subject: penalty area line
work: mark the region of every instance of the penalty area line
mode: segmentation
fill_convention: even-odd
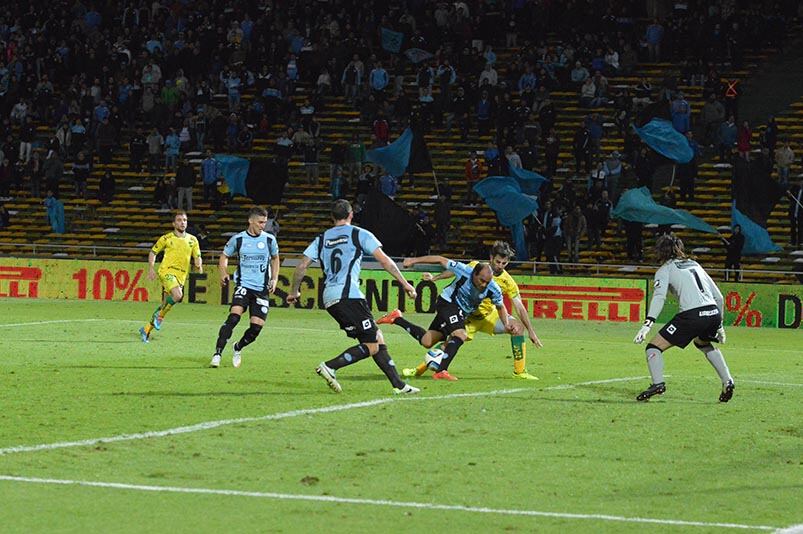
[[[342,497],[327,495],[312,495],[221,489],[146,485],[111,482],[42,478],[0,475],[0,481],[48,485],[75,486],[145,492],[208,495],[256,498],[289,501],[302,501],[415,509],[531,517],[543,517],[563,519],[601,521],[678,526],[771,531],[775,531],[780,528],[772,526],[683,520],[624,516],[601,514],[590,514],[510,509],[431,503]]]

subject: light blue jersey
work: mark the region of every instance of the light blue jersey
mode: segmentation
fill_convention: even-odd
[[[305,256],[320,263],[320,267],[325,275],[323,297],[324,306],[327,308],[341,299],[361,299],[365,298],[359,287],[359,278],[361,266],[361,259],[363,254],[373,254],[376,249],[382,246],[378,239],[369,231],[350,225],[333,226],[321,234],[311,242],[304,252]]]
[[[272,235],[262,231],[259,236],[254,236],[243,230],[231,237],[223,249],[223,253],[229,257],[237,255],[239,259],[239,264],[234,276],[234,280],[237,286],[244,287],[261,293],[267,291],[271,276],[270,259],[279,255],[276,238]]]
[[[484,299],[489,298],[496,307],[503,306],[503,298],[501,288],[493,279],[484,290],[480,290],[475,287],[472,281],[473,267],[463,263],[449,260],[446,268],[455,274],[454,280],[441,292],[440,297],[459,306],[466,315],[473,313]]]

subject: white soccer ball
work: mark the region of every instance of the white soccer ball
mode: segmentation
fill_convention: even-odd
[[[442,362],[444,357],[444,353],[441,349],[432,348],[428,350],[425,356],[425,361],[428,368],[434,371],[439,371]]]

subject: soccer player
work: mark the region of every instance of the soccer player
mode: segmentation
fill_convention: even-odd
[[[199,273],[203,273],[201,251],[196,237],[186,232],[188,220],[186,212],[182,210],[174,212],[173,231],[165,234],[159,238],[150,251],[148,260],[149,264],[148,278],[153,281],[157,276],[155,265],[157,255],[164,250],[164,256],[158,270],[158,277],[162,287],[162,302],[153,314],[149,322],[139,330],[142,341],[147,343],[153,329],[159,330],[165,316],[172,308],[176,304],[183,300],[183,289],[189,268],[190,258],[193,258],[195,266]]]
[[[638,401],[645,401],[655,395],[663,394],[666,390],[663,372],[663,352],[674,346],[684,348],[693,340],[696,347],[703,353],[719,375],[722,383],[722,390],[719,398],[720,402],[727,402],[733,397],[734,383],[721,351],[713,346],[711,342],[725,343],[726,337],[722,323],[723,297],[719,289],[703,268],[695,261],[686,256],[682,241],[671,233],[658,237],[655,247],[657,257],[661,266],[654,276],[654,290],[646,320],[634,339],[634,343],[639,344],[643,342],[661,311],[668,291],[675,295],[679,303],[679,312],[651,339],[646,347],[646,359],[653,383],[636,397]]]
[[[300,296],[300,286],[306,270],[312,261],[318,261],[325,276],[322,295],[324,306],[348,337],[357,339],[359,344],[349,348],[334,358],[320,364],[315,371],[324,379],[332,390],[339,393],[343,390],[336,378],[337,370],[371,356],[390,381],[396,394],[414,394],[421,390],[405,383],[399,376],[389,353],[382,334],[373,318],[364,296],[359,287],[362,253],[370,254],[396,279],[410,298],[416,298],[416,292],[413,286],[406,281],[395,264],[381,249],[381,244],[371,232],[351,225],[353,214],[351,204],[341,198],[333,203],[331,214],[334,225],[311,242],[304,252],[304,256],[295,270],[291,290],[286,299],[291,304],[297,302]]]
[[[522,302],[518,286],[513,278],[505,269],[516,253],[507,242],[497,240],[492,246],[489,261],[493,274],[493,280],[499,285],[503,294],[509,298],[519,319],[510,318],[513,328],[510,337],[514,368],[513,377],[522,379],[537,380],[536,376],[529,374],[526,369],[526,347],[525,338],[522,334],[525,328],[532,343],[537,347],[543,346],[535,332],[526,309]],[[466,341],[471,341],[476,331],[491,335],[506,333],[505,327],[496,308],[490,299],[485,298],[475,312],[469,315],[465,322],[466,332]],[[403,369],[402,376],[421,376],[426,370],[428,365],[424,362],[415,368]],[[453,277],[454,273],[447,270],[435,276],[429,273],[422,275],[425,280],[435,281]],[[479,261],[473,261],[467,265],[473,268]]]
[[[405,269],[419,263],[440,263],[444,269],[451,271],[455,274],[455,278],[440,294],[436,302],[436,315],[427,330],[404,319],[400,310],[397,309],[377,320],[378,324],[395,324],[402,327],[424,347],[429,348],[442,340],[446,340],[443,349],[444,355],[438,371],[433,375],[433,379],[454,381],[458,379],[447,371],[458,351],[468,336],[465,323],[466,317],[475,313],[486,298],[490,299],[498,314],[503,330],[510,333],[514,333],[514,326],[504,305],[502,292],[499,286],[493,279],[493,271],[488,263],[478,263],[472,267],[443,257],[433,255],[405,259],[403,263]]]
[[[240,340],[233,345],[232,365],[236,368],[240,367],[242,359],[242,349],[256,340],[265,323],[269,307],[268,295],[274,292],[278,278],[280,263],[277,241],[273,235],[264,231],[267,221],[267,211],[260,207],[252,207],[248,215],[248,229],[232,236],[225,246],[219,260],[219,266],[221,285],[226,286],[229,280],[228,263],[230,257],[237,255],[239,262],[234,277],[235,286],[228,317],[219,330],[215,352],[209,366],[215,368],[220,366],[222,351],[245,310],[249,311],[250,323]]]

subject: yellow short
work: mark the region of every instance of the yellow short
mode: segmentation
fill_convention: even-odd
[[[494,308],[492,312],[487,315],[483,316],[470,315],[465,322],[465,324],[467,335],[467,340],[471,340],[476,332],[482,332],[491,335],[502,332],[497,332],[497,327],[501,325],[500,317],[496,308]]]
[[[184,285],[184,280],[179,278],[177,275],[170,273],[159,273],[159,280],[162,286],[164,293],[170,293],[175,287],[179,287]]]

